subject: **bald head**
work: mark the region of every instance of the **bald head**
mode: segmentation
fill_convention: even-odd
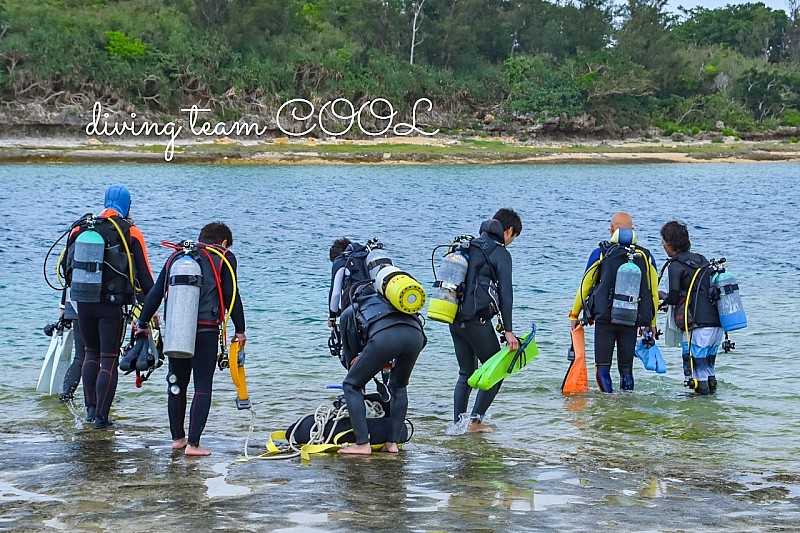
[[[616,230],[620,228],[627,228],[634,229],[631,215],[629,213],[620,211],[614,214],[611,219],[610,229],[610,233],[613,235]]]

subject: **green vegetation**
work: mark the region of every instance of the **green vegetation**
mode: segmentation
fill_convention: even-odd
[[[7,104],[38,103],[49,109],[88,108],[96,101],[117,110],[149,114],[156,119],[178,115],[182,107],[195,104],[213,109],[217,121],[272,116],[284,101],[303,97],[318,105],[343,96],[357,105],[382,96],[407,116],[415,100],[427,96],[435,106],[425,120],[447,132],[484,129],[490,114],[501,130],[512,123],[525,127],[546,123],[561,131],[603,131],[610,133],[656,126],[680,139],[710,132],[734,135],[782,126],[800,127],[800,9],[774,10],[756,2],[716,9],[696,8],[675,16],[666,11],[666,0],[629,0],[621,5],[610,0],[578,0],[571,2],[480,0],[425,0],[412,65],[409,60],[416,0],[0,0],[0,100]]]

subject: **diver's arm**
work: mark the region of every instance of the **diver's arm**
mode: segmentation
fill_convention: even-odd
[[[505,248],[497,247],[506,253],[499,254],[499,259],[496,268],[498,279],[498,292],[500,311],[505,331],[509,333],[513,332],[513,291],[512,268],[512,259],[510,254]]]
[[[651,254],[648,262],[649,268],[649,286],[651,290],[654,314],[651,324],[655,331],[657,327],[657,317],[659,304],[658,281],[658,274],[655,263]]]
[[[598,257],[595,261],[590,263],[582,279],[581,284],[575,296],[572,309],[569,315],[572,321],[577,321],[580,313],[583,308],[585,299],[588,295],[590,290],[596,284],[601,259],[598,252]],[[590,258],[590,259],[595,256],[594,252]]]
[[[139,329],[147,328],[152,318],[160,306],[162,302],[165,289],[168,272],[169,260],[162,270],[155,283],[147,293],[144,302],[139,318]]]
[[[330,295],[329,300],[329,319],[335,319],[341,310],[340,308],[341,304],[341,293],[343,280],[345,271],[345,267],[340,267],[335,273],[332,278]]]
[[[677,261],[673,261],[668,265],[669,286],[667,295],[664,299],[662,303],[673,306],[679,304],[681,289],[681,280],[682,268]]]
[[[143,301],[150,292],[154,285],[152,272],[146,255],[146,251],[143,247],[143,241],[133,237],[132,241],[131,252],[135,266],[136,277],[141,293],[136,295],[139,301]]]

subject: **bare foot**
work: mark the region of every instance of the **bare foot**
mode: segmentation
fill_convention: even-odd
[[[399,449],[397,443],[390,442],[386,442],[382,448],[381,449],[382,453],[383,452],[395,454],[399,452]]]
[[[353,444],[339,449],[337,453],[344,455],[369,455],[372,453],[372,449],[369,443],[364,444]]]
[[[211,451],[208,450],[199,446],[194,446],[188,443],[185,450],[185,456],[211,456]]]
[[[467,430],[469,432],[492,432],[496,431],[496,427],[487,425],[480,422],[473,422],[468,425]]]
[[[172,449],[175,450],[180,450],[186,447],[187,445],[187,438],[180,438],[182,439],[177,439],[173,441],[172,445]]]

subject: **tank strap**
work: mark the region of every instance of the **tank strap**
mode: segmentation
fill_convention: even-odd
[[[374,268],[379,265],[386,265],[393,266],[391,259],[387,257],[383,257],[370,262],[370,263],[365,265],[368,272]]]
[[[177,285],[202,286],[202,275],[189,275],[184,274],[178,275],[170,276],[169,285]]]
[[[72,264],[74,268],[91,272],[97,272],[102,270],[103,263],[98,261],[90,262],[77,261],[73,260]]]
[[[727,284],[720,286],[720,291],[724,293],[725,294],[731,294],[734,292],[739,290],[739,286],[737,282],[733,284]]]

